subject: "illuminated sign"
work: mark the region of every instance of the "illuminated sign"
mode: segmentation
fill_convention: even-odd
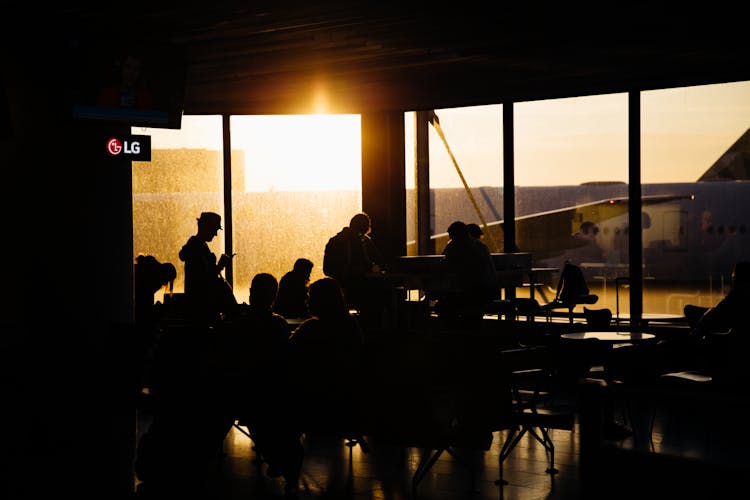
[[[106,151],[109,157],[126,157],[131,160],[136,161],[151,161],[151,136],[145,135],[129,135],[120,137],[111,137],[106,140]]]

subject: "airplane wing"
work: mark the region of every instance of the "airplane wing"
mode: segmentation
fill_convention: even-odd
[[[580,240],[574,237],[582,222],[587,220],[597,224],[609,219],[626,214],[628,210],[628,197],[617,197],[519,217],[515,218],[516,234],[516,243],[519,251],[529,252],[537,259],[543,259],[561,255],[567,250],[581,246]],[[503,252],[503,221],[489,222],[484,228],[485,240],[491,252]],[[691,195],[650,195],[642,197],[642,207],[655,204],[691,198]],[[449,240],[448,233],[434,234],[436,252],[440,254]]]

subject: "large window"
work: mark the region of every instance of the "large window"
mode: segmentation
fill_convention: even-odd
[[[431,236],[435,241],[435,253],[441,253],[447,241],[447,228],[454,221],[461,220],[467,223],[475,223],[484,228],[484,240],[493,252],[501,252],[503,247],[502,234],[499,223],[503,215],[502,104],[470,107],[434,110],[438,121],[432,121],[428,127],[429,161],[429,180],[431,203]],[[414,130],[415,113],[407,113],[405,119],[406,138],[407,200],[412,200],[415,185]],[[410,231],[407,235],[407,241],[415,240],[415,236]],[[408,224],[406,228],[411,229],[414,224]]]
[[[616,278],[629,275],[625,238],[628,219],[627,187],[628,171],[628,120],[627,93],[522,103],[516,104],[514,110],[516,229],[516,243],[519,251],[531,252],[535,267],[562,269],[564,262],[569,261],[581,267],[592,292],[600,297],[595,307],[617,310]],[[541,287],[542,301],[554,299],[554,290]],[[549,285],[555,285],[560,273],[549,273],[544,277]]]
[[[640,229],[643,242],[643,313],[681,314],[685,303],[712,305],[727,292],[733,262],[750,258],[749,224],[750,201],[750,133],[744,136],[750,124],[750,82],[642,92],[640,116],[629,116],[627,93],[514,103],[514,189],[516,216],[516,242],[518,250],[532,253],[534,267],[560,268],[567,259],[582,267],[592,292],[600,296],[596,306],[625,314],[630,310],[629,205],[629,120],[641,120],[642,208]],[[502,158],[502,109],[500,105],[436,110],[441,130],[428,126],[431,233],[439,253],[446,239],[445,228],[454,220],[492,224],[503,219]],[[414,113],[406,113],[407,190],[413,189],[414,139]],[[560,275],[548,275],[548,283],[554,286]],[[554,290],[547,288],[544,299],[551,299]],[[495,251],[503,250],[488,241]]]
[[[316,264],[310,279],[322,277],[323,250],[327,239],[349,223],[350,218],[361,209],[361,156],[359,115],[235,116],[230,120],[232,147],[231,214],[224,214],[224,165],[222,149],[222,120],[220,116],[184,116],[181,130],[139,129],[133,131],[152,135],[152,162],[134,162],[133,172],[134,198],[134,252],[153,255],[162,261],[172,262],[178,270],[174,292],[184,291],[184,267],[178,257],[179,250],[189,236],[196,233],[196,219],[202,211],[213,211],[222,214],[225,229],[231,216],[232,248],[225,248],[226,236],[223,230],[208,246],[217,256],[223,252],[235,253],[232,272],[235,295],[240,302],[247,302],[250,280],[256,272],[270,272],[278,278],[291,269],[297,257],[306,257]]]
[[[231,120],[232,149],[237,153],[233,162],[233,234],[235,257],[234,282],[235,296],[246,301],[252,276],[259,272],[269,272],[278,278],[291,269],[296,259],[303,257],[314,262],[311,280],[323,277],[323,254],[327,240],[349,223],[352,216],[361,210],[361,125],[359,115],[301,115],[297,116],[234,116]]]
[[[178,270],[175,291],[183,290],[183,267],[176,254],[196,228],[195,220],[202,211],[218,211],[232,227],[231,239],[223,232],[209,245],[215,253],[234,252],[233,283],[237,300],[246,301],[251,277],[257,272],[270,272],[280,278],[300,256],[314,261],[312,280],[322,277],[323,249],[328,238],[348,224],[352,215],[361,210],[361,127],[359,115],[296,115],[292,116],[236,116],[231,118],[231,197],[225,201],[222,120],[219,116],[184,116],[181,130],[133,129],[152,136],[152,162],[133,164],[134,250],[174,263]],[[712,305],[727,292],[732,263],[750,257],[748,236],[750,135],[744,135],[750,124],[750,82],[643,92],[641,96],[643,284],[644,312],[680,313],[685,303]],[[628,94],[613,94],[513,104],[516,241],[519,251],[532,252],[533,266],[559,268],[566,259],[581,265],[592,291],[601,297],[596,307],[629,311],[629,291],[623,277],[629,276],[628,120]],[[427,126],[430,198],[430,235],[439,254],[447,240],[446,229],[453,220],[477,223],[485,227],[487,244],[496,252],[503,251],[503,233],[498,223],[503,219],[503,105],[435,110],[437,120]],[[407,242],[414,242],[415,143],[414,122],[416,113],[406,113]]]
[[[731,270],[736,261],[750,259],[750,161],[750,136],[745,135],[750,128],[750,81],[730,84],[712,85],[644,92],[642,96],[642,184],[644,197],[670,196],[674,199],[644,207],[643,253],[645,277],[644,286],[644,312],[681,313],[685,304],[712,306],[728,292]]]
[[[197,219],[203,211],[212,211],[223,215],[223,160],[221,151],[222,137],[222,122],[220,116],[205,116],[197,117],[185,116],[180,130],[152,129],[134,129],[134,133],[152,135],[152,160],[148,162],[133,162],[133,227],[134,253],[152,255],[161,261],[173,263],[178,271],[173,292],[182,292],[184,288],[184,267],[178,257],[179,250],[189,237],[197,232]],[[224,231],[219,231],[217,237],[208,245],[218,257],[224,250]],[[156,300],[162,300],[163,290],[156,295]]]

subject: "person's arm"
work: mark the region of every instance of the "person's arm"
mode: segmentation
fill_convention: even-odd
[[[230,255],[224,254],[222,253],[218,260],[217,264],[216,265],[217,270],[216,274],[218,274],[222,271],[228,266],[235,254]]]
[[[382,270],[384,270],[386,262],[384,257],[375,243],[369,236],[364,236],[367,254],[371,262],[376,265]]]
[[[716,306],[707,310],[698,321],[694,329],[694,334],[700,336],[711,333],[718,333],[725,332],[732,328],[732,319],[736,308],[735,299],[736,295],[731,292],[716,305]]]

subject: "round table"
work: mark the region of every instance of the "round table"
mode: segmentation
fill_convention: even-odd
[[[565,333],[561,335],[561,338],[569,340],[586,340],[595,339],[607,342],[635,342],[654,339],[655,338],[654,334],[640,332],[618,331],[588,331],[586,332],[579,332]]]
[[[685,316],[680,314],[660,313],[643,313],[641,316],[642,320],[646,321],[659,322],[677,322],[686,320]],[[630,321],[630,313],[622,313],[618,315],[620,316],[615,315],[614,319]]]

